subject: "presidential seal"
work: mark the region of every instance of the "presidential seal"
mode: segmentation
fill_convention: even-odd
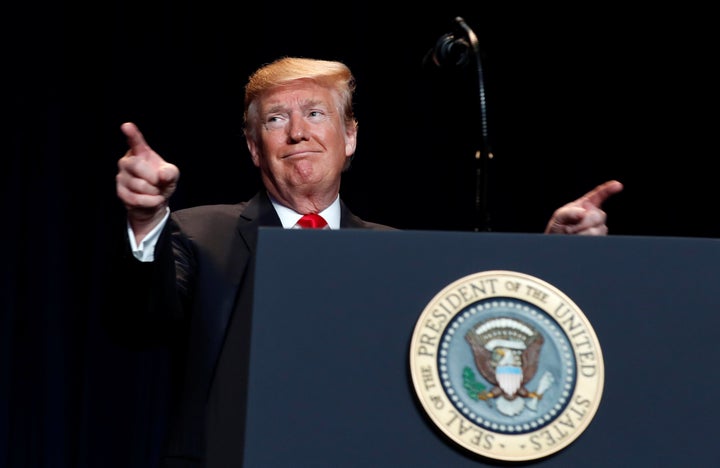
[[[604,365],[600,345],[592,327],[580,308],[557,288],[537,278],[518,272],[497,270],[477,273],[460,279],[447,286],[430,301],[416,323],[410,346],[410,365],[412,381],[418,400],[432,423],[453,442],[478,455],[496,460],[523,461],[538,459],[560,451],[578,438],[591,422],[599,406],[604,384]]]

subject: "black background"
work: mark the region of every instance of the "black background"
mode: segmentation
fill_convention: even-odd
[[[559,6],[450,1],[423,7],[305,2],[248,4],[191,0],[180,2],[111,1],[85,5],[43,2],[4,6],[2,37],[4,135],[2,181],[3,217],[2,315],[0,321],[0,463],[12,467],[151,466],[162,430],[164,356],[160,353],[136,354],[113,348],[96,324],[102,301],[108,238],[123,224],[123,208],[113,193],[117,159],[127,150],[119,125],[128,119],[137,123],[152,148],[181,169],[181,182],[172,207],[246,200],[260,187],[241,134],[243,84],[248,75],[259,66],[284,54],[343,60],[357,78],[356,113],[360,125],[357,155],[343,182],[340,195],[360,217],[406,229],[471,231],[477,228],[473,153],[481,146],[478,89],[474,68],[440,70],[422,66],[423,57],[440,36],[454,29],[454,17],[461,16],[478,37],[484,71],[489,141],[495,157],[488,168],[489,229],[498,232],[541,232],[554,209],[613,177],[627,187],[605,204],[611,235],[718,237],[715,185],[716,71],[715,28],[709,8],[699,9],[686,3],[638,8],[610,4]]]

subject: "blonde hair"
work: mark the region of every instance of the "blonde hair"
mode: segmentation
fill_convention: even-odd
[[[254,138],[255,129],[252,124],[255,101],[264,93],[269,90],[296,80],[308,79],[316,82],[335,91],[339,98],[338,102],[340,114],[344,116],[345,125],[357,127],[353,107],[353,96],[355,89],[355,80],[348,66],[342,62],[294,57],[283,57],[261,67],[251,75],[245,87],[244,108],[243,120],[245,125],[245,130]]]

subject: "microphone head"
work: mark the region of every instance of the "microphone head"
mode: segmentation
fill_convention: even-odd
[[[463,66],[468,62],[469,58],[470,46],[464,37],[457,38],[453,33],[447,33],[438,39],[435,49],[434,59],[439,66]]]
[[[430,63],[437,67],[463,67],[468,63],[470,55],[470,45],[464,37],[457,37],[452,33],[447,33],[440,37],[435,44],[434,48],[430,49],[423,60],[423,63],[428,64]]]

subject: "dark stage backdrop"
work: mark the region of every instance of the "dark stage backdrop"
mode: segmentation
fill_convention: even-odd
[[[554,209],[611,177],[622,180],[627,189],[606,203],[611,234],[718,237],[715,165],[718,145],[708,140],[716,131],[716,30],[709,7],[702,10],[683,4],[632,9],[614,4],[564,6],[447,1],[425,7],[385,8],[372,4],[336,4],[331,8],[311,2],[242,4],[214,1],[113,1],[82,5],[40,1],[6,6],[2,18],[4,110],[2,174],[2,288],[0,324],[0,465],[11,467],[153,467],[163,430],[165,358],[162,351],[134,352],[114,347],[97,324],[104,298],[108,239],[123,226],[123,210],[114,194],[115,163],[127,148],[118,127],[126,120],[137,122],[153,149],[180,167],[182,175],[173,207],[248,199],[259,186],[241,134],[242,87],[248,74],[263,63],[285,54],[344,60],[354,70],[358,84],[356,103],[360,129],[357,155],[343,182],[342,197],[360,217],[406,229],[469,230],[476,229],[474,154],[481,144],[478,89],[474,68],[440,70],[422,66],[422,59],[439,37],[453,29],[453,18],[461,15],[478,36],[483,62],[490,143],[495,155],[488,170],[489,230],[501,232],[540,232]]]

